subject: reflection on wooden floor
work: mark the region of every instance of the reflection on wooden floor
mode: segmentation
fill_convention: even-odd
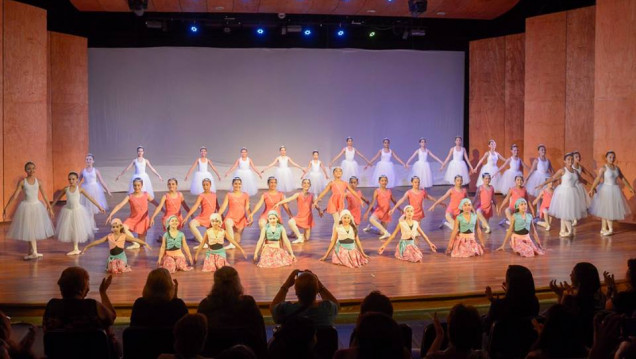
[[[616,225],[617,233],[611,237],[599,236],[600,222],[592,218],[584,219],[576,228],[576,236],[572,239],[559,239],[557,220],[549,234],[539,227],[540,237],[547,249],[546,255],[533,258],[521,258],[511,252],[494,252],[504,238],[505,228],[497,225],[500,216],[489,220],[494,232],[486,236],[487,252],[483,257],[462,259],[444,256],[450,230],[438,228],[443,216],[443,210],[441,206],[423,220],[422,227],[439,249],[439,253],[433,254],[419,242],[425,254],[424,262],[415,264],[399,261],[393,257],[395,240],[381,257],[376,253],[381,243],[376,236],[361,231],[361,240],[370,260],[367,266],[355,270],[318,261],[327,248],[332,224],[331,216],[317,219],[310,242],[293,246],[299,261],[292,267],[275,269],[262,269],[254,265],[251,259],[258,235],[257,224],[245,230],[242,243],[250,255],[247,261],[232,249],[227,258],[239,272],[246,293],[263,303],[271,301],[292,268],[311,269],[336,296],[345,302],[356,303],[372,290],[379,290],[398,301],[404,300],[405,308],[417,307],[416,303],[434,298],[465,298],[482,294],[486,285],[499,289],[508,264],[520,264],[531,268],[538,288],[545,288],[551,279],[569,280],[569,273],[576,262],[585,261],[593,262],[600,271],[614,272],[617,278],[624,278],[627,259],[636,255],[635,227],[628,225]],[[71,249],[68,244],[51,239],[39,242],[38,247],[44,257],[36,262],[21,260],[27,248],[27,243],[5,239],[9,224],[2,224],[0,230],[0,303],[39,308],[53,296],[60,296],[56,283],[60,273],[66,267],[76,265],[86,268],[91,276],[91,297],[98,298],[98,286],[104,272],[108,249],[106,245],[94,248],[81,257],[68,257],[64,254]],[[154,240],[162,234],[160,224],[156,223],[149,233],[152,250],[126,251],[133,272],[116,276],[109,291],[111,300],[117,307],[128,308],[141,293],[148,272],[156,266],[159,244]],[[179,296],[190,305],[196,305],[211,289],[213,274],[200,272],[200,259],[196,271],[174,274],[179,282]],[[109,232],[104,222],[106,215],[98,215],[99,238]],[[444,193],[447,187],[436,187],[430,192],[436,197]],[[119,193],[109,199],[111,206],[124,197]],[[393,192],[397,200],[407,188],[396,188]],[[189,204],[194,203],[194,196],[184,193]],[[372,189],[363,189],[364,196],[371,198]],[[124,218],[128,212],[126,207],[117,217]],[[397,214],[389,228],[394,229],[397,219]],[[252,206],[259,199],[255,195],[252,199]],[[193,237],[187,229],[186,237]],[[295,203],[290,208],[295,212]]]

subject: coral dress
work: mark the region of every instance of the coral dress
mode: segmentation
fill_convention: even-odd
[[[328,203],[326,212],[330,214],[338,213],[344,209],[345,191],[349,185],[347,183],[341,180],[333,180],[331,186],[331,191],[332,193]]]
[[[312,210],[313,202],[313,194],[309,193],[306,194],[300,193],[297,198],[297,213],[295,217],[293,217],[296,223],[299,228],[308,229],[313,227],[314,225]]]
[[[210,215],[217,211],[217,198],[214,192],[209,193],[202,193],[198,196],[201,198],[201,210],[199,215],[195,218],[201,226],[208,227],[210,226],[210,218],[209,220]]]
[[[406,220],[401,220],[399,223],[401,234],[401,238],[396,247],[395,256],[398,259],[410,262],[421,262],[423,258],[423,254],[415,242],[415,238],[419,235],[418,231],[419,225],[418,221],[413,220],[411,225],[408,224]]]
[[[162,226],[164,231],[168,229],[165,226],[165,221],[171,216],[176,216],[179,221],[179,228],[181,228],[182,217],[181,212],[182,203],[184,199],[181,192],[177,192],[177,196],[173,197],[168,192],[166,195],[165,206],[165,210],[164,214],[162,218]]]
[[[544,215],[544,210],[548,210],[549,211],[550,206],[554,192],[554,190],[550,192],[545,189],[543,191],[542,201],[541,199],[541,205],[539,209],[539,216],[541,219]]]
[[[227,214],[225,218],[233,220],[235,228],[240,229],[244,228],[247,224],[247,219],[245,209],[248,202],[249,204],[249,196],[246,192],[241,192],[241,194],[236,194],[232,192],[227,194],[228,198],[228,210]]]
[[[356,248],[355,239],[355,234],[354,230],[351,226],[346,230],[343,225],[339,225],[336,227],[337,239],[332,255],[332,263],[345,266],[351,268],[357,268],[367,264],[369,260]]]
[[[458,191],[454,186],[451,190],[450,200],[446,210],[446,212],[451,214],[454,218],[462,211],[459,207],[459,203],[460,203],[462,199],[467,198],[467,190],[464,188]]]
[[[495,192],[494,186],[489,186],[489,189],[485,189],[483,185],[478,189],[479,193],[479,204],[475,209],[481,209],[482,214],[484,218],[488,219],[492,217],[494,212],[492,202]]]
[[[379,221],[384,222],[391,222],[391,215],[389,214],[391,198],[392,197],[392,193],[390,189],[385,189],[377,188],[376,191],[376,206],[374,210],[373,214]]]
[[[515,204],[517,200],[522,198],[529,202],[528,199],[527,191],[525,187],[519,188],[518,189],[516,186],[509,189],[511,193],[509,204],[509,209],[512,211],[516,210],[515,209]]]
[[[203,272],[213,272],[222,267],[228,265],[226,252],[223,246],[225,236],[225,232],[222,228],[218,231],[212,228],[206,230],[207,238],[208,250],[206,251],[205,258],[202,269]]]
[[[413,219],[418,222],[425,217],[425,215],[422,207],[423,201],[427,196],[427,192],[423,189],[417,192],[416,193],[413,189],[409,189],[406,193],[408,197],[409,204],[414,207],[414,214]]]
[[[148,205],[149,193],[143,192],[138,198],[133,194],[129,195],[130,212],[130,216],[124,221],[124,225],[128,227],[131,232],[135,232],[139,235],[144,235],[149,227],[150,220],[148,214]]]
[[[351,213],[353,217],[355,225],[359,225],[361,223],[362,211],[361,212],[362,205],[362,201],[357,199],[354,195],[347,191],[346,196],[347,208]],[[356,193],[362,199],[362,194],[360,190],[357,190]]]
[[[280,219],[281,217],[281,210],[280,206],[274,209],[275,204],[283,200],[285,196],[282,192],[278,191],[273,193],[268,191],[263,194],[265,208],[259,218],[259,220],[267,220],[267,215],[269,211],[273,210],[277,212]]]

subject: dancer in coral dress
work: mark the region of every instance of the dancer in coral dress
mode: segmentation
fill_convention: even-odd
[[[426,216],[423,209],[423,203],[425,199],[435,202],[438,200],[430,195],[425,189],[421,189],[420,181],[419,177],[412,177],[411,180],[412,188],[406,191],[402,198],[395,203],[394,207],[388,212],[392,216],[397,208],[399,211],[399,206],[407,200],[408,200],[410,206],[414,207],[414,212],[413,219],[419,222]]]
[[[218,203],[216,193],[211,191],[211,180],[204,178],[202,181],[203,192],[198,196],[196,201],[185,217],[181,222],[182,227],[199,207],[201,208],[200,214],[189,222],[189,228],[199,243],[200,246],[203,241],[203,238],[197,227],[203,227],[207,229],[210,225],[209,218],[211,214],[215,212],[218,207]]]
[[[346,204],[346,208],[351,212],[354,219],[354,223],[358,226],[360,225],[362,218],[362,202],[369,206],[370,201],[364,197],[361,191],[357,189],[358,187],[359,181],[357,177],[354,176],[349,179],[349,185],[357,196],[355,196],[347,189],[345,194]]]
[[[183,227],[181,223],[183,220],[181,213],[181,208],[183,208],[187,213],[190,209],[186,202],[182,193],[177,191],[178,183],[175,178],[170,178],[167,182],[168,192],[164,195],[162,197],[151,218],[150,226],[154,226],[154,220],[161,210],[164,209],[164,213],[161,220],[162,226],[164,226],[168,217],[175,215],[179,221],[179,228]],[[167,231],[167,227],[163,227],[163,231]]]
[[[252,223],[252,217],[248,216],[250,212],[250,208],[249,195],[245,192],[242,191],[242,180],[236,176],[232,181],[232,191],[227,193],[219,209],[218,213],[222,215],[227,208],[228,211],[225,217],[224,227],[228,237],[236,241],[236,243],[240,243],[243,230],[248,225]],[[231,243],[224,248],[228,249],[234,249],[235,245]]]
[[[352,196],[360,201],[362,201],[357,192],[346,182],[341,179],[343,172],[341,168],[337,167],[333,169],[334,179],[328,183],[324,190],[315,198],[314,203],[315,205],[331,190],[331,196],[328,203],[326,211],[327,213],[332,214],[334,221],[333,228],[339,223],[339,214],[345,207],[345,202],[346,194],[348,193]],[[349,192],[345,192],[347,189]]]
[[[312,209],[316,208],[320,216],[322,216],[322,212],[318,206],[313,203],[313,194],[310,193],[311,183],[310,179],[302,179],[302,191],[295,194],[275,204],[274,209],[276,209],[280,206],[297,199],[297,206],[298,210],[296,216],[289,219],[288,224],[296,236],[297,238],[292,244],[302,243],[309,240],[311,232],[311,229],[314,225]],[[299,228],[303,228],[303,233],[300,232]]]
[[[445,199],[450,197],[449,203],[447,206],[445,213],[445,220],[440,224],[440,228],[446,225],[449,229],[453,230],[453,225],[451,224],[455,222],[455,217],[460,213],[461,209],[459,205],[461,200],[467,198],[467,192],[465,188],[462,188],[463,182],[463,178],[460,174],[455,177],[455,185],[451,188],[441,197],[437,201],[433,203],[429,209],[429,211],[433,211],[435,207],[439,204],[445,205],[442,203]]]
[[[363,231],[368,232],[372,229],[372,225],[378,230],[381,235],[378,239],[383,240],[389,238],[390,234],[386,228],[391,220],[391,216],[390,212],[391,206],[390,201],[395,205],[396,201],[392,194],[391,190],[387,188],[388,184],[388,180],[387,176],[381,175],[378,179],[380,187],[375,190],[369,207],[362,220],[369,220],[370,224]],[[374,209],[373,214],[369,218],[369,214],[372,208]]]
[[[506,218],[502,220],[499,224],[502,225],[507,221],[510,222],[512,214],[515,209],[515,204],[518,199],[522,198],[529,202],[528,192],[526,188],[523,184],[523,176],[519,173],[515,178],[515,186],[509,189],[501,204],[496,211],[500,214],[503,207],[508,204],[504,212]],[[533,217],[535,216],[534,209],[530,207],[530,211]]]
[[[549,182],[538,194],[538,195],[532,203],[533,207],[537,205],[540,201],[539,213],[538,217],[543,219],[542,221],[538,221],[536,224],[542,227],[547,231],[551,229],[552,218],[549,213],[549,209],[554,192],[553,182]],[[549,180],[549,177],[543,180]]]
[[[148,202],[152,202],[155,206],[158,203],[146,192],[142,192],[143,182],[140,178],[136,178],[133,183],[134,192],[123,199],[111,212],[106,221],[108,223],[110,223],[111,219],[124,205],[129,204],[130,206],[130,215],[123,223],[127,235],[132,237],[132,232],[137,233],[138,237],[141,241],[145,242],[146,237],[150,222],[148,211]],[[136,249],[140,248],[139,244],[135,242],[126,249]]]
[[[491,229],[488,221],[493,215],[496,207],[495,196],[495,190],[493,185],[491,185],[491,175],[488,173],[482,173],[482,184],[477,188],[474,200],[477,216],[481,223],[485,233],[491,233]]]
[[[268,190],[262,194],[259,200],[252,211],[248,216],[248,217],[252,218],[257,211],[264,205],[265,205],[264,209],[258,220],[259,229],[264,227],[268,222],[267,217],[268,211],[275,210],[278,214],[280,218],[281,214],[281,209],[274,206],[285,199],[285,194],[277,189],[277,179],[274,177],[269,177],[267,181],[268,186]],[[293,216],[287,205],[283,206],[290,219]]]

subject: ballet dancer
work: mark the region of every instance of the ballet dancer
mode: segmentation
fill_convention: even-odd
[[[538,203],[541,202],[539,209],[539,219],[543,218],[543,221],[538,221],[536,224],[542,227],[547,231],[551,229],[552,218],[549,213],[549,209],[554,192],[554,182],[549,182],[538,194],[538,195],[532,203],[533,206],[537,206]],[[543,180],[545,181],[549,180],[549,176]]]
[[[35,171],[36,167],[33,162],[28,162],[23,166],[27,176],[17,184],[16,188],[3,210],[3,220],[10,220],[6,215],[6,211],[14,200],[16,200],[20,192],[24,191],[24,198],[20,203],[14,213],[11,225],[7,233],[7,237],[11,239],[29,242],[30,246],[27,254],[23,260],[37,259],[43,256],[37,249],[37,241],[49,238],[55,234],[51,219],[53,216],[53,210],[44,192],[42,182],[35,177]],[[44,204],[38,199],[38,192],[41,194]]]
[[[164,227],[168,229],[165,232],[162,237],[162,242],[157,262],[157,266],[167,269],[170,273],[174,273],[177,271],[189,271],[193,269],[186,261],[186,257],[183,252],[185,251],[189,263],[193,263],[193,259],[188,246],[184,233],[179,230],[180,221],[176,215],[170,215],[164,222]]]
[[[495,187],[498,187],[498,183],[500,178],[498,174],[499,170],[497,164],[500,159],[505,162],[506,160],[503,156],[496,151],[496,144],[495,140],[491,139],[488,143],[489,150],[484,154],[480,160],[473,169],[472,173],[476,173],[477,169],[484,163],[484,165],[479,173],[476,185],[478,187],[483,184],[483,175],[486,173],[491,174],[490,178],[491,178],[490,184]]]
[[[281,216],[280,208],[274,206],[285,199],[285,194],[277,189],[277,178],[270,176],[267,181],[268,186],[268,190],[263,193],[251,213],[249,213],[248,217],[253,218],[255,213],[264,205],[265,205],[264,209],[258,220],[258,224],[260,229],[267,224],[268,220],[267,217],[269,212],[273,210],[277,212],[279,217]],[[283,207],[290,218],[293,218],[292,214],[287,205],[283,205]]]
[[[252,216],[247,217],[250,212],[250,207],[249,196],[246,192],[242,192],[242,179],[236,176],[232,181],[232,191],[227,193],[219,209],[218,213],[222,216],[226,209],[228,210],[224,223],[228,238],[236,241],[236,243],[240,243],[243,230],[246,226],[251,224],[253,220]],[[232,249],[236,248],[231,240],[229,245],[225,246],[225,249]]]
[[[120,177],[132,167],[135,166],[135,171],[130,181],[129,194],[134,192],[133,184],[134,180],[138,178],[142,179],[143,187],[141,190],[143,192],[147,192],[150,197],[154,198],[154,193],[152,184],[148,175],[146,172],[146,166],[158,177],[161,182],[163,182],[163,179],[150,163],[150,161],[144,158],[144,150],[143,146],[137,146],[137,158],[132,161],[116,178],[115,180],[118,181]]]
[[[445,173],[444,180],[451,184],[455,183],[455,176],[462,176],[462,183],[468,184],[470,180],[468,166],[472,172],[474,170],[471,165],[466,151],[462,144],[462,137],[456,135],[455,140],[455,146],[450,149],[448,154],[439,171],[443,171],[448,163],[448,168]]]
[[[452,230],[455,217],[461,212],[461,208],[459,205],[461,200],[467,198],[467,190],[461,186],[463,186],[463,177],[460,175],[456,175],[454,181],[454,187],[450,188],[446,193],[431,205],[428,211],[433,211],[438,204],[446,205],[442,203],[445,199],[450,197],[449,203],[446,207],[445,216],[445,220],[440,224],[439,228],[446,226]]]
[[[613,221],[622,220],[631,214],[630,208],[624,195],[620,187],[618,186],[617,179],[620,179],[633,195],[634,190],[630,183],[624,176],[621,170],[615,163],[616,159],[616,155],[614,151],[609,151],[605,154],[606,164],[598,170],[598,174],[594,181],[590,190],[589,195],[594,195],[591,206],[590,211],[592,214],[602,219],[601,235],[605,236],[609,236],[614,233],[613,226]],[[598,191],[595,195],[593,194],[598,187]],[[603,183],[599,184],[602,178]]]
[[[88,153],[85,158],[86,166],[79,174],[79,183],[86,193],[96,200],[104,210],[108,210],[108,205],[104,194],[104,190],[111,197],[113,197],[108,187],[103,179],[99,170],[94,167],[94,154]],[[89,209],[91,216],[101,212],[97,206],[96,206],[85,197],[80,197],[80,203]]]
[[[434,181],[428,160],[428,155],[441,164],[444,163],[428,149],[426,147],[427,142],[425,138],[420,138],[419,143],[420,147],[416,150],[406,162],[406,167],[408,168],[411,161],[417,156],[418,159],[411,168],[411,178],[418,177],[420,180],[421,189],[432,187],[434,183]]]
[[[110,223],[111,219],[121,208],[128,203],[130,206],[130,216],[123,222],[124,230],[128,236],[132,236],[132,232],[137,233],[140,241],[145,242],[146,237],[150,222],[148,211],[148,202],[152,202],[156,207],[158,204],[150,194],[142,191],[143,185],[143,180],[140,178],[135,178],[133,182],[133,192],[127,196],[117,205],[113,209],[107,218],[106,223]],[[136,242],[126,248],[128,249],[136,249],[140,248],[139,244]]]
[[[446,253],[453,257],[464,257],[480,256],[484,254],[485,245],[481,228],[476,224],[478,216],[474,213],[472,203],[468,198],[463,198],[459,204],[459,208],[461,208],[461,212],[455,219],[452,233],[451,233]],[[475,241],[475,233],[477,234],[480,244]]]
[[[391,214],[389,213],[391,208],[390,203],[391,202],[395,205],[396,201],[392,194],[391,190],[387,188],[388,184],[388,179],[386,175],[381,175],[378,180],[380,187],[375,189],[372,198],[371,203],[366,212],[363,218],[364,221],[368,219],[370,224],[364,228],[364,232],[368,232],[372,229],[371,226],[372,225],[379,230],[381,235],[378,239],[383,240],[389,238],[390,234],[386,228],[389,224],[391,220]],[[375,209],[369,219],[369,214],[372,208]]]
[[[311,185],[310,179],[303,179],[301,184],[302,190],[285,199],[282,200],[275,204],[273,208],[277,210],[279,206],[284,205],[294,200],[297,200],[297,215],[289,219],[288,224],[296,236],[297,239],[292,242],[292,244],[298,244],[309,240],[311,232],[311,229],[314,225],[312,210],[314,207],[318,212],[321,217],[322,215],[322,211],[313,201],[313,195],[310,191]],[[300,232],[299,228],[303,228],[303,233]]]
[[[279,189],[283,192],[289,192],[295,189],[296,185],[293,177],[291,169],[289,165],[298,168],[303,172],[301,178],[305,175],[305,169],[292,160],[287,154],[285,145],[279,148],[279,156],[274,159],[273,162],[268,165],[262,170],[261,169],[261,174],[278,163],[278,167],[276,169],[274,177],[278,180],[278,185]]]
[[[349,189],[346,190],[345,195],[346,203],[346,207],[351,213],[353,217],[356,227],[360,225],[362,217],[362,202],[369,206],[370,201],[364,197],[361,191],[357,189],[359,182],[358,178],[354,176],[349,178],[349,184],[353,191],[357,196],[357,197],[352,194]]]
[[[68,175],[69,186],[62,189],[51,205],[52,208],[64,196],[66,196],[66,203],[59,213],[56,228],[56,235],[59,241],[66,243],[73,242],[73,250],[67,253],[69,256],[81,254],[78,243],[83,243],[94,238],[94,228],[96,228],[95,221],[88,208],[80,204],[80,198],[83,196],[102,213],[105,212],[104,208],[82,188],[78,186],[79,175],[75,172],[70,172]]]
[[[320,260],[325,261],[333,249],[332,259],[332,264],[342,265],[351,268],[358,268],[368,263],[368,256],[364,253],[353,218],[350,212],[345,209],[338,216],[339,220],[338,224],[333,228],[331,240],[326,253]]]
[[[413,217],[415,221],[420,222],[425,216],[423,208],[423,203],[425,199],[427,199],[433,202],[437,202],[437,199],[430,195],[420,184],[420,178],[414,175],[411,179],[412,188],[408,190],[404,193],[403,197],[395,203],[394,207],[389,210],[389,215],[393,215],[396,209],[400,210],[399,206],[407,200],[408,200],[410,206],[414,208],[414,213]]]
[[[529,199],[526,187],[523,186],[523,178],[522,174],[518,174],[515,178],[515,186],[510,188],[507,193],[499,207],[497,209],[497,213],[501,215],[501,211],[506,204],[509,206],[504,210],[505,218],[500,221],[499,225],[509,224],[511,219],[512,214],[515,209],[515,204],[518,199],[522,198],[528,201]],[[530,211],[533,217],[535,217],[534,209],[530,206]]]
[[[429,239],[419,226],[419,222],[414,217],[414,207],[408,204],[404,209],[404,217],[399,220],[399,223],[392,234],[381,246],[378,251],[380,255],[383,253],[386,247],[395,237],[400,230],[401,234],[401,238],[396,247],[395,256],[398,259],[410,262],[421,262],[423,258],[423,255],[417,244],[416,240],[419,234],[426,240],[432,252],[436,252],[437,248]]]
[[[378,178],[383,175],[386,176],[388,181],[387,188],[392,188],[400,184],[400,178],[395,174],[394,165],[390,158],[394,158],[399,163],[406,168],[408,168],[404,162],[400,159],[394,151],[390,149],[390,141],[387,137],[382,140],[383,146],[369,162],[365,168],[366,169],[372,165],[378,158],[380,158],[375,167],[372,178]]]
[[[139,247],[140,246],[144,246],[148,249],[150,249],[149,244],[126,233],[126,229],[120,219],[115,218],[110,221],[111,227],[111,233],[85,246],[81,253],[83,255],[91,247],[107,242],[109,246],[109,256],[107,260],[106,272],[114,274],[118,274],[131,271],[124,249],[125,242],[131,242]]]
[[[531,196],[536,197],[538,196],[539,192],[537,188],[541,183],[545,182],[545,179],[551,177],[554,172],[550,160],[546,156],[546,145],[540,144],[537,148],[538,152],[538,156],[533,162],[527,177],[526,177],[525,181],[528,192]]]
[[[203,240],[208,249],[206,250],[205,257],[202,268],[202,272],[213,272],[224,266],[229,266],[229,262],[227,260],[227,254],[224,246],[224,240],[226,239],[233,245],[241,251],[241,252],[246,260],[247,256],[243,248],[232,238],[228,234],[222,227],[222,220],[221,215],[217,213],[212,213],[209,218],[211,225],[206,231]],[[200,252],[202,251],[205,246],[199,246],[195,254],[193,265],[195,265]]]
[[[287,237],[286,232],[282,226],[280,216],[276,211],[272,210],[267,215],[267,224],[261,230],[259,238],[254,255],[254,261],[258,267],[265,268],[276,268],[291,265],[296,259],[291,245]]]
[[[305,170],[305,172],[308,174],[304,177],[310,179],[311,183],[311,191],[314,196],[319,195],[326,186],[327,182],[329,178],[327,171],[325,167],[319,158],[319,151],[315,150],[312,153],[312,159]]]
[[[205,177],[202,181],[203,192],[198,196],[196,201],[192,207],[191,207],[186,216],[181,222],[182,227],[200,206],[201,210],[200,214],[189,222],[189,227],[199,244],[195,249],[202,244],[203,238],[197,227],[204,227],[207,229],[210,225],[209,218],[211,214],[215,212],[218,207],[218,202],[216,193],[210,191],[211,185],[211,180]]]
[[[212,169],[217,176],[219,181],[221,181],[221,177],[215,166],[213,164],[211,160],[207,158],[207,147],[203,146],[200,149],[200,158],[196,159],[191,167],[187,173],[184,179],[187,182],[188,177],[190,176],[196,167],[197,169],[193,176],[190,188],[190,193],[197,195],[201,194],[203,191],[202,184],[202,180],[206,178],[210,179],[211,183],[211,191],[216,193],[216,188],[214,179],[211,173],[209,172],[208,167]]]
[[[346,189],[350,195],[360,201],[362,201],[357,192],[346,182],[341,179],[343,172],[340,167],[335,167],[332,172],[334,179],[328,183],[324,190],[314,199],[314,205],[317,206],[319,201],[331,190],[331,196],[328,203],[326,211],[327,213],[332,214],[334,220],[333,229],[340,222],[339,215],[341,211],[345,208]]]
[[[487,172],[481,174],[482,184],[477,188],[473,202],[475,203],[474,207],[478,218],[481,223],[485,233],[491,233],[491,229],[488,221],[493,215],[496,207],[495,194],[495,190],[493,185],[491,185],[491,175]]]
[[[177,190],[178,186],[178,181],[174,178],[169,178],[167,184],[168,192],[163,195],[150,220],[150,227],[154,226],[156,216],[164,209],[164,214],[161,221],[164,232],[168,228],[164,226],[167,220],[171,216],[176,216],[179,222],[178,228],[181,229],[183,220],[181,213],[181,207],[187,212],[191,210],[190,209],[186,202],[182,193]]]
[[[356,154],[360,157],[365,161],[367,166],[371,165],[368,159],[359,151],[353,147],[353,137],[346,137],[346,145],[332,160],[329,165],[329,167],[333,167],[334,163],[342,156],[345,155],[340,165],[341,170],[342,169],[343,173],[342,177],[347,181],[352,177],[359,177],[359,166],[355,159]]]
[[[499,181],[496,191],[503,194],[508,193],[509,189],[515,187],[516,177],[521,175],[523,180],[523,169],[528,167],[522,159],[518,155],[519,152],[517,144],[513,144],[511,147],[511,151],[512,155],[506,160],[496,173],[495,177],[506,168],[506,164],[510,167],[504,172]],[[514,207],[514,202],[510,204]]]
[[[577,151],[573,151],[573,163],[572,168],[578,172],[578,179],[576,185],[577,188],[583,197],[585,198],[587,207],[589,208],[591,204],[591,198],[588,194],[588,192],[584,186],[589,183],[582,175],[587,175],[593,182],[596,176],[585,168],[581,163],[581,154]],[[577,221],[574,221],[572,225],[577,226]]]
[[[503,242],[497,251],[504,251],[506,243],[510,238],[510,246],[514,252],[518,254],[522,257],[533,257],[536,255],[543,255],[544,251],[533,221],[533,216],[528,213],[528,204],[525,198],[518,198],[514,205],[515,211],[511,217],[510,224]],[[530,239],[530,233],[533,234],[536,244]]]
[[[225,173],[225,177],[235,169],[234,178],[240,178],[242,182],[242,188],[244,192],[248,193],[249,196],[257,195],[258,189],[254,174],[258,175],[259,178],[262,178],[260,171],[255,167],[251,159],[247,155],[248,151],[244,146],[240,151],[240,157],[235,162],[231,168]]]

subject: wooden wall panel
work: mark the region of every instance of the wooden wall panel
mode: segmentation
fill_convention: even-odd
[[[3,127],[4,120],[3,119],[3,111],[1,111],[3,107],[3,96],[0,96],[0,185],[3,189],[3,190],[0,190],[0,204],[4,208],[5,201],[4,201],[4,188],[8,185],[5,181],[4,170],[3,165],[4,160]],[[3,26],[4,0],[0,0],[0,69],[2,68],[3,50],[3,33],[4,35]],[[0,71],[0,93],[4,92],[3,91],[3,71]],[[4,221],[0,217],[0,222]]]
[[[529,161],[531,157],[536,156],[536,146],[541,143],[546,145],[549,157],[555,167],[559,167],[562,163],[561,159],[564,152],[565,136],[566,47],[566,12],[551,14],[526,19],[525,50],[524,136],[525,160]]]
[[[566,152],[577,150],[581,153],[583,163],[590,169],[596,168],[593,157],[594,97],[594,47],[595,11],[594,7],[586,7],[567,12],[567,43],[566,50],[567,56],[566,75],[565,144],[564,148]]]
[[[604,153],[610,149],[616,150],[618,163],[627,178],[632,184],[636,184],[636,157],[633,144],[636,133],[636,69],[636,2],[632,0],[597,0],[596,10],[594,108],[594,158],[597,162],[602,163]],[[635,208],[635,197],[628,194],[633,213]]]
[[[24,176],[23,166],[26,161],[34,161],[37,166],[37,176],[44,182],[47,195],[52,195],[52,164],[46,160],[50,149],[50,140],[48,131],[47,88],[47,27],[45,10],[10,0],[4,0],[3,33],[3,95],[4,99],[3,108],[4,184],[3,188],[5,200],[12,193],[18,180]]]
[[[499,151],[507,158],[510,154],[509,150],[512,144],[518,144],[520,151],[520,155],[523,159],[524,151],[524,98],[525,38],[524,34],[513,35],[505,36],[505,96],[504,141],[501,145]]]
[[[88,137],[88,72],[87,39],[82,37],[50,32],[50,59],[50,106],[53,143],[52,144],[54,188],[59,189],[67,185],[67,173],[71,171],[78,171],[83,167],[85,156],[89,148]]]

